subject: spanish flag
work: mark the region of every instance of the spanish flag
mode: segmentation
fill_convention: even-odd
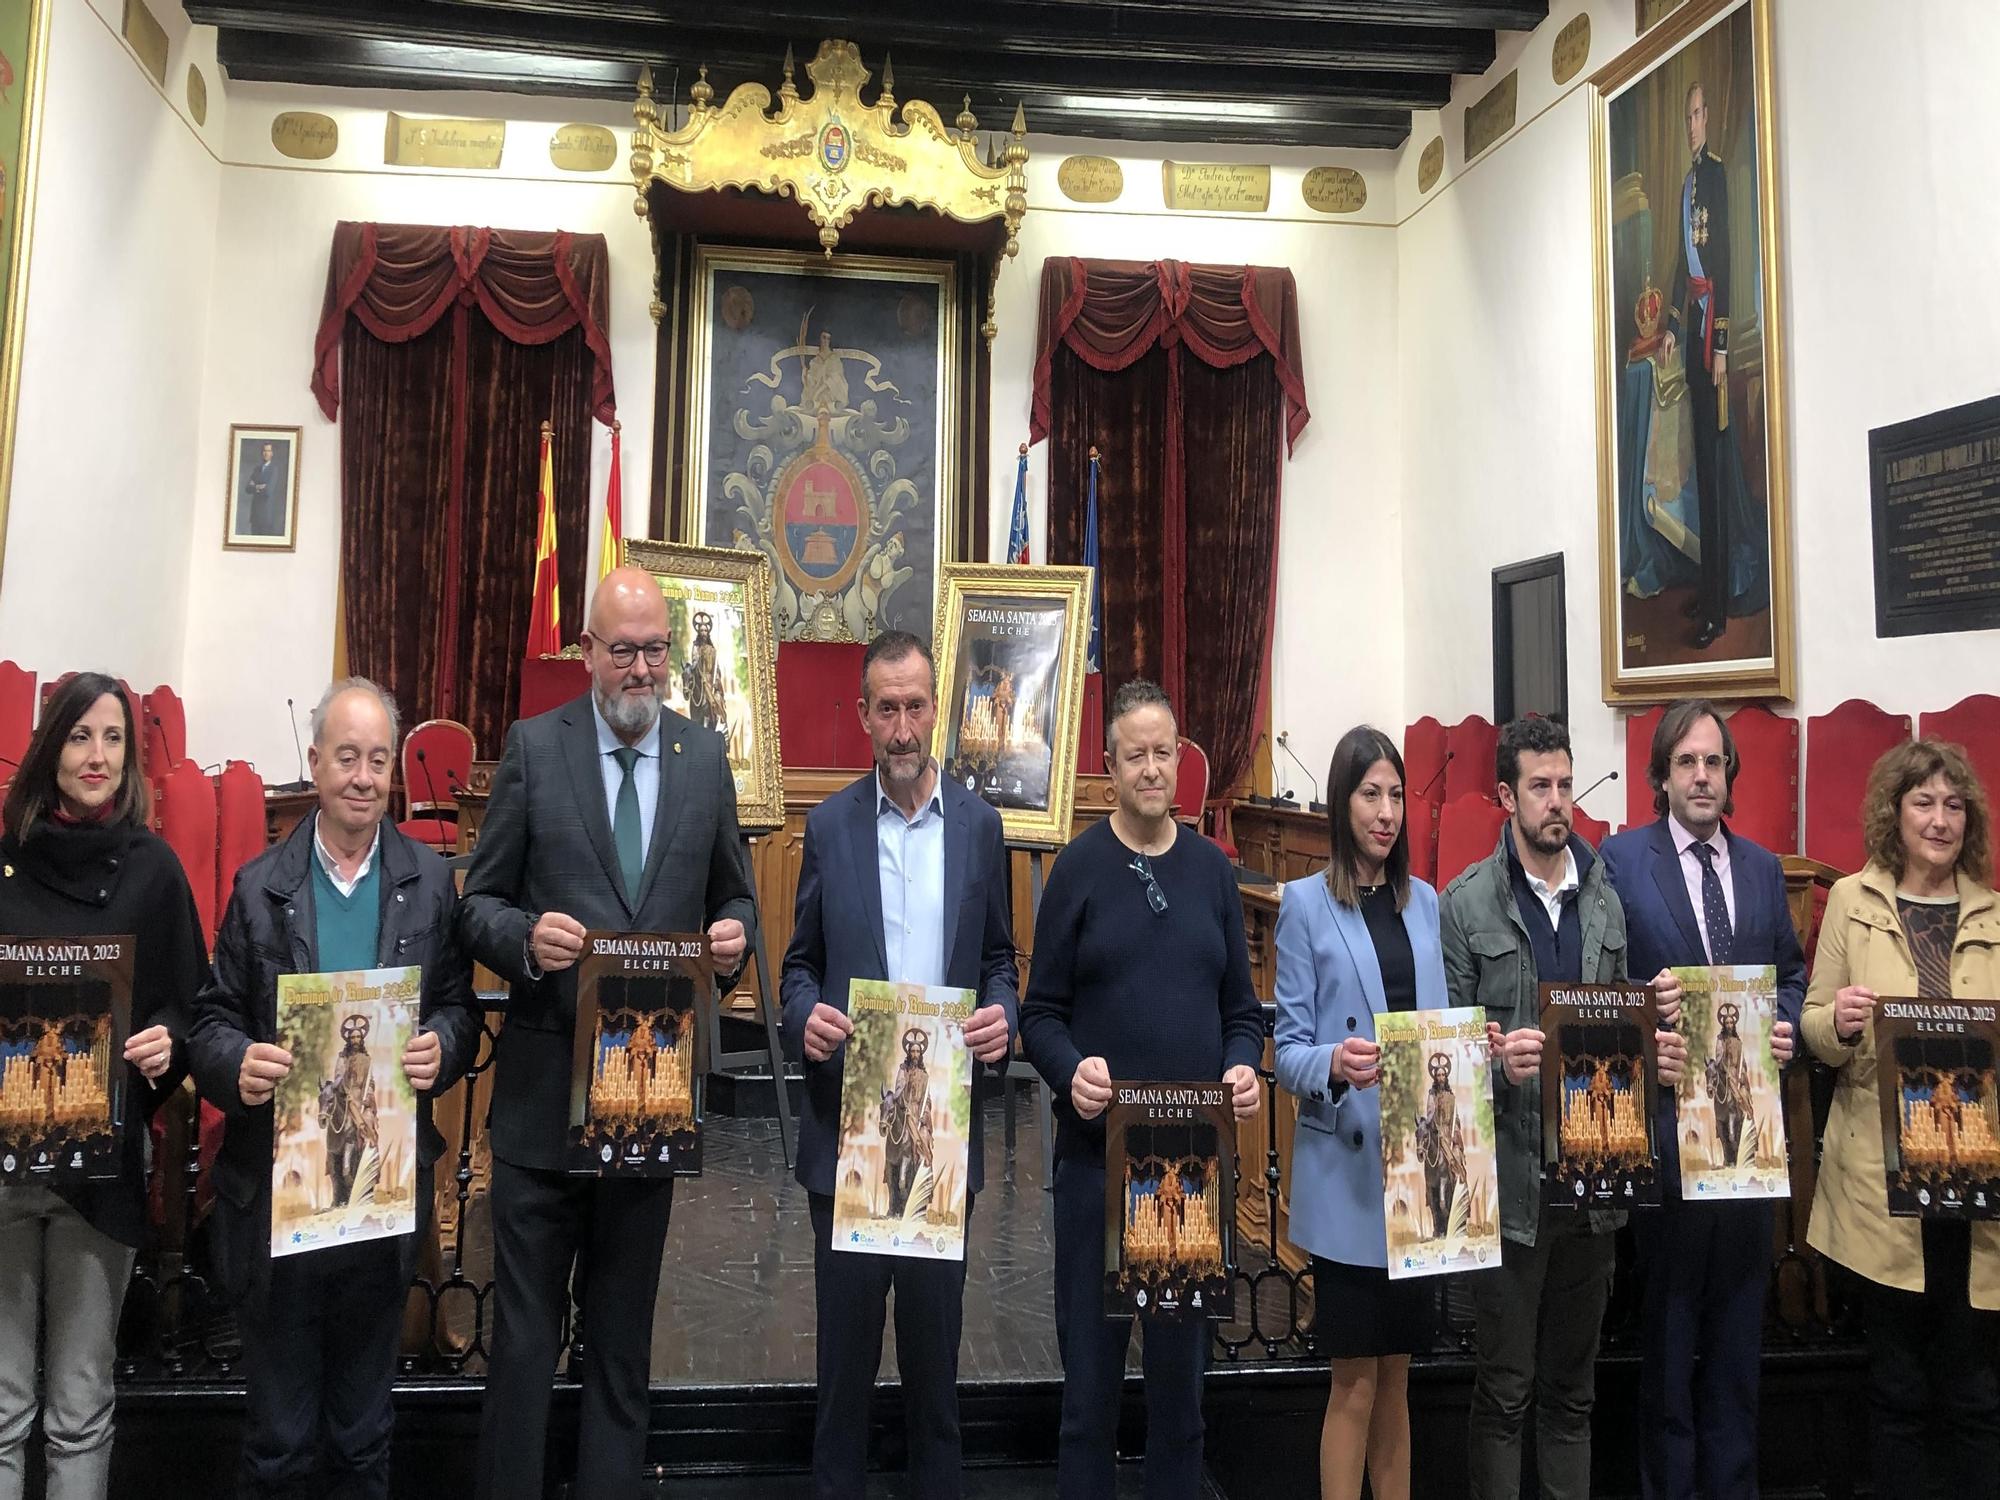
[[[541,427],[539,509],[532,609],[524,655],[528,657],[555,655],[562,650],[557,564],[557,544],[553,489],[552,446],[552,425],[545,421]]]
[[[622,537],[622,485],[620,461],[621,424],[615,419],[611,425],[610,465],[597,577],[601,579],[618,565],[620,541]]]

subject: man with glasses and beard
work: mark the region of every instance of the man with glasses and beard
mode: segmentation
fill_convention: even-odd
[[[1590,1492],[1590,1428],[1596,1352],[1614,1264],[1614,1234],[1623,1214],[1543,1206],[1539,984],[1618,983],[1627,978],[1624,910],[1600,860],[1572,827],[1573,770],[1568,729],[1552,719],[1510,721],[1499,734],[1496,761],[1497,793],[1508,819],[1493,853],[1451,882],[1443,897],[1442,946],[1451,1005],[1485,1007],[1494,1065],[1495,1131],[1503,1264],[1470,1277],[1476,1320],[1476,1372],[1469,1418],[1469,1494],[1477,1500],[1514,1500],[1521,1487],[1523,1426],[1531,1400],[1537,1412],[1537,1461],[1544,1500],[1586,1500]],[[1686,1055],[1681,1038],[1665,1029],[1656,1034],[1661,1084],[1677,1083]],[[1664,968],[1653,982],[1664,1015],[1678,1013],[1679,982]]]
[[[1021,1026],[1026,1055],[1055,1093],[1058,1122],[1054,1195],[1055,1312],[1065,1375],[1059,1445],[1057,1500],[1098,1500],[1115,1492],[1118,1417],[1133,1319],[1105,1315],[1105,1112],[1114,1083],[1226,1080],[1238,1119],[1256,1114],[1265,1025],[1250,977],[1242,907],[1232,867],[1216,845],[1172,817],[1179,749],[1173,706],[1159,686],[1137,679],[1118,690],[1107,712],[1107,766],[1118,801],[1113,814],[1070,841],[1054,863],[1036,920],[1036,944]],[[1143,1336],[1147,1421],[1145,1493],[1152,1500],[1193,1500],[1203,1492],[1201,1385],[1210,1328],[1201,1318],[1148,1321]]]
[[[963,1493],[957,1379],[965,1264],[843,1251],[833,1243],[834,1199],[850,982],[861,978],[975,990],[978,1006],[964,1024],[964,1039],[979,1068],[1004,1067],[1018,1028],[1008,857],[999,813],[940,772],[929,751],[936,715],[935,670],[929,648],[915,635],[893,630],[877,637],[864,654],[859,715],[873,745],[875,769],[815,808],[806,822],[792,936],[780,981],[787,1043],[802,1052],[806,1090],[796,1176],[808,1192],[814,1244],[817,1345],[817,1402],[813,1464],[813,1500],[861,1500],[865,1490],[870,1401],[878,1373],[887,1300],[894,1289],[897,1357],[905,1412],[910,1492],[930,1500],[954,1500]],[[899,1211],[929,1145],[930,1086],[923,1031],[906,1033],[892,1097],[883,1100],[883,1134],[901,1138],[894,1149],[892,1201]],[[967,1229],[983,1174],[981,1115],[975,1097],[969,1131]]]
[[[477,1493],[485,1500],[541,1500],[550,1394],[573,1273],[581,1260],[578,1292],[585,1328],[578,1461],[572,1493],[607,1500],[636,1498],[642,1482],[653,1309],[672,1197],[672,1179],[602,1179],[569,1175],[566,1158],[577,964],[587,931],[707,932],[722,994],[734,986],[755,912],[723,740],[662,706],[669,687],[668,607],[646,571],[625,566],[599,580],[581,646],[592,680],[589,694],[510,728],[465,886],[458,922],[465,947],[508,982],[505,1024],[496,1043],[491,1117],[495,1318],[478,1459]]]

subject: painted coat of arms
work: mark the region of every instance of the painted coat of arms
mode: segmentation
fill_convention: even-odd
[[[772,562],[777,639],[869,641],[888,628],[930,635],[935,582],[953,506],[939,490],[950,483],[956,385],[950,364],[957,338],[953,272],[948,263],[703,248],[696,276],[702,316],[696,341],[689,473],[703,486],[699,505],[689,504],[706,545],[762,551]],[[817,145],[822,158],[843,160],[850,146],[840,126],[829,125]]]

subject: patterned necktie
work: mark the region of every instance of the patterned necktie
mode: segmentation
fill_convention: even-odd
[[[1704,841],[1691,846],[1703,867],[1702,882],[1703,915],[1708,937],[1710,963],[1717,966],[1730,965],[1733,960],[1733,928],[1721,882],[1714,865],[1715,849]]]
[[[611,752],[623,773],[615,801],[613,824],[614,843],[629,905],[637,907],[644,862],[641,819],[633,769],[641,753],[631,747],[620,747]]]

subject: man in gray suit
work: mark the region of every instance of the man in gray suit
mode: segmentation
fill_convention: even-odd
[[[497,1039],[491,1120],[495,1315],[480,1444],[478,1494],[485,1500],[540,1500],[551,1389],[573,1270],[582,1262],[578,1293],[585,1329],[578,1471],[571,1493],[595,1500],[622,1500],[639,1495],[647,1416],[652,1316],[671,1203],[671,1179],[601,1179],[567,1174],[566,1149],[577,963],[587,930],[706,931],[723,988],[732,987],[756,908],[738,830],[734,786],[722,739],[662,707],[670,683],[668,611],[655,581],[640,568],[619,568],[600,580],[581,647],[593,678],[590,694],[511,728],[458,912],[463,945],[510,984],[504,1026]]]

